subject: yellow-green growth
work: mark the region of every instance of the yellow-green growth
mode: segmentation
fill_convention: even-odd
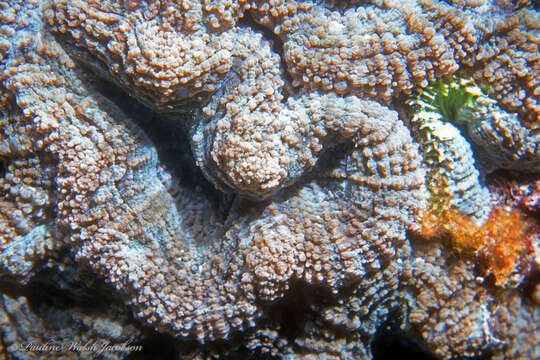
[[[458,125],[460,122],[460,116],[461,110],[465,108],[474,109],[480,97],[484,101],[490,100],[487,96],[489,89],[483,89],[472,79],[455,76],[451,77],[438,80],[430,84],[425,88],[418,91],[417,97],[411,100],[410,104],[418,106],[423,110],[435,112],[441,114],[444,121],[448,121]]]

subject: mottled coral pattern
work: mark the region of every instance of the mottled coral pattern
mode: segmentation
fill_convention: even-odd
[[[520,164],[539,164],[535,133],[539,122],[538,66],[539,13],[526,1],[339,1],[43,0],[11,0],[0,4],[0,275],[24,287],[47,265],[67,258],[105,282],[132,311],[136,324],[196,345],[193,357],[220,356],[239,350],[278,357],[371,358],[373,338],[389,321],[442,358],[493,354],[497,357],[538,358],[540,306],[522,291],[496,283],[478,269],[473,257],[462,257],[442,239],[424,239],[419,222],[440,180],[448,187],[453,207],[482,224],[490,210],[491,199],[467,139],[474,137],[489,159],[502,159],[493,166],[519,170]],[[438,119],[435,126],[420,126],[404,99],[435,80],[462,71],[490,89],[498,107],[481,109],[483,123],[470,125],[472,136]],[[0,322],[8,324],[1,338],[22,327],[20,338],[54,337],[57,331],[25,331],[20,322],[45,316],[47,309],[6,320],[13,307],[26,307],[26,298],[5,294]],[[528,287],[535,288],[533,253],[535,244],[522,264],[513,264]],[[293,334],[285,329],[287,310],[304,309]],[[176,141],[186,141],[174,162],[163,149]],[[126,318],[112,310],[103,316],[122,327]],[[103,334],[81,328],[71,336],[101,338]],[[152,136],[152,126],[169,126],[172,134]],[[126,104],[144,106],[145,112],[129,111]],[[526,135],[521,148],[508,141]],[[229,347],[211,347],[223,339],[230,342]],[[63,313],[70,319],[77,319],[70,307]],[[180,129],[183,137],[175,138],[173,129]]]

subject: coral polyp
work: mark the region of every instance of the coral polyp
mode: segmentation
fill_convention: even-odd
[[[438,80],[419,90],[417,97],[412,103],[428,111],[440,113],[445,121],[451,122],[455,124],[461,123],[462,114],[462,110],[469,109],[473,111],[480,97],[490,90],[483,90],[471,79],[455,75],[448,78]]]
[[[442,121],[451,123],[460,129],[461,134],[471,144],[478,167],[485,173],[489,173],[499,169],[510,169],[533,173],[540,171],[540,157],[537,150],[540,139],[540,133],[535,129],[522,122],[518,113],[507,112],[499,106],[497,100],[491,97],[493,90],[491,86],[482,87],[470,77],[455,75],[451,77],[438,80],[419,90],[417,95],[408,102],[412,105],[424,111],[439,116]]]

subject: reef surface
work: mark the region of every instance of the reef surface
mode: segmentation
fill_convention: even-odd
[[[369,1],[12,0],[0,2],[0,354],[5,358],[95,358],[163,357],[168,358],[382,358],[379,342],[392,332],[436,358],[480,357],[530,359],[540,357],[540,234],[539,228],[540,116],[540,13],[529,1]],[[135,345],[96,353],[80,347],[25,347],[20,344],[104,343]]]

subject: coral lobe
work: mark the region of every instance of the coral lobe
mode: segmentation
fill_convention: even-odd
[[[519,206],[537,207],[537,186],[517,206],[509,195],[509,210],[496,206],[483,177],[497,168],[520,170],[525,164],[531,177],[538,172],[538,56],[537,51],[538,13],[528,2],[488,1],[247,1],[175,1],[11,0],[0,4],[0,272],[7,283],[22,285],[42,280],[42,269],[70,266],[103,280],[135,316],[130,321],[119,304],[102,316],[80,314],[78,307],[21,311],[31,299],[11,293],[0,294],[1,344],[12,344],[13,336],[42,341],[58,336],[60,325],[87,321],[67,335],[77,339],[144,337],[148,329],[173,336],[179,357],[204,358],[235,354],[340,358],[372,358],[372,342],[388,322],[442,358],[491,354],[496,357],[535,358],[540,353],[539,308],[515,288],[538,268],[539,237],[522,226]],[[454,124],[429,105],[416,114],[403,99],[454,73],[470,76],[491,90],[492,103],[456,113]],[[48,329],[39,321],[51,311],[64,319]],[[39,323],[40,334],[21,325],[29,321]],[[124,331],[96,331],[103,322]],[[155,121],[170,134],[149,131]],[[287,324],[287,313],[296,313],[298,324]],[[12,347],[0,347],[1,352],[21,357]],[[134,102],[146,111],[125,111]],[[187,144],[168,146],[178,140]]]

